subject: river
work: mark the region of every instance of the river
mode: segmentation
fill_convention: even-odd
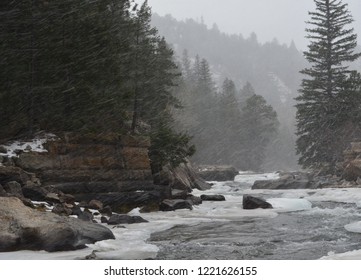
[[[16,252],[0,253],[0,259],[83,259],[94,251],[99,259],[218,259],[276,260],[289,259],[361,259],[361,188],[345,188],[306,190],[252,190],[251,186],[255,180],[275,179],[279,176],[275,173],[262,174],[242,173],[232,182],[215,182],[210,190],[203,192],[195,190],[194,195],[209,194],[223,194],[227,201],[217,202],[206,201],[192,210],[178,210],[173,212],[139,213],[138,209],[134,209],[130,215],[140,215],[150,223],[128,225],[116,228],[111,227],[117,239],[103,241],[90,245],[85,249],[67,252],[21,251]],[[274,209],[242,210],[242,197],[245,193],[264,198],[273,205]]]

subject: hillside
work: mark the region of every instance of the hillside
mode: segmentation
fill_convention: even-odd
[[[292,41],[289,46],[279,44],[276,39],[269,43],[261,44],[257,41],[257,36],[253,33],[249,38],[245,38],[241,35],[229,35],[221,32],[215,24],[211,29],[204,24],[191,19],[184,21],[178,21],[169,15],[162,17],[153,13],[152,23],[172,46],[179,59],[186,48],[190,57],[197,55],[205,58],[209,63],[216,83],[218,87],[226,77],[232,79],[238,88],[242,88],[247,82],[251,83],[257,94],[262,95],[277,112],[281,124],[279,136],[270,148],[269,154],[265,166],[270,169],[281,168],[297,168],[297,161],[294,149],[294,141],[295,113],[294,102],[301,79],[299,72],[306,64],[301,52],[297,50],[295,45]]]

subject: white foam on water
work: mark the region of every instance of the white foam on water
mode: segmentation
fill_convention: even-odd
[[[312,203],[309,201],[305,199],[279,198],[272,198],[267,200],[273,207],[277,212],[290,212],[306,210],[310,210],[312,207]]]
[[[277,179],[280,177],[278,173],[277,172],[269,173],[262,173],[244,172],[240,172],[239,175],[236,176],[234,181],[236,182],[243,183],[251,185],[256,181],[261,180],[272,180]]]
[[[361,220],[360,222],[356,222],[354,223],[348,224],[344,226],[347,231],[355,233],[361,233]]]
[[[319,259],[324,260],[361,260],[361,250],[354,250],[349,252],[341,253],[337,254],[333,252],[329,252],[328,255],[321,258]]]
[[[157,255],[158,247],[147,242],[151,234],[169,229],[177,225],[186,225],[190,226],[202,223],[210,223],[218,221],[234,221],[249,217],[270,219],[285,211],[303,211],[304,215],[311,215],[315,213],[327,214],[341,217],[348,214],[351,210],[340,207],[329,209],[312,208],[312,202],[321,202],[328,201],[350,203],[361,203],[361,189],[331,189],[309,190],[251,190],[250,188],[254,181],[279,178],[277,173],[260,174],[248,173],[242,173],[236,177],[236,183],[242,183],[245,187],[235,188],[234,182],[214,182],[212,189],[205,191],[194,190],[193,194],[199,196],[203,194],[220,194],[225,196],[226,201],[204,201],[201,205],[195,206],[193,210],[186,209],[169,212],[139,213],[139,209],[132,210],[129,214],[141,216],[150,223],[124,225],[125,228],[115,228],[108,226],[116,236],[116,240],[105,240],[89,245],[84,249],[75,251],[50,253],[42,251],[24,251],[0,253],[0,259],[83,259],[94,250],[99,258],[106,259],[144,259],[153,258]],[[264,209],[246,210],[242,209],[242,202],[243,194],[257,195],[261,196],[266,195],[272,197],[266,200],[273,205],[275,209]],[[357,224],[357,229],[361,226]]]

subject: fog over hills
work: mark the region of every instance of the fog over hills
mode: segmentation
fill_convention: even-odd
[[[307,47],[307,42],[305,38],[305,21],[309,20],[308,11],[314,10],[314,4],[313,0],[230,0],[223,1],[217,0],[148,0],[149,5],[152,6],[152,11],[162,16],[169,14],[179,20],[183,20],[188,18],[192,18],[199,21],[203,20],[210,28],[215,22],[221,30],[230,34],[241,34],[247,38],[252,32],[256,33],[260,42],[272,41],[275,37],[282,43],[289,44],[293,39],[297,47],[302,50]],[[361,36],[361,1],[357,0],[346,0],[342,2],[349,4],[349,9],[355,21],[353,25],[357,33]],[[142,3],[142,0],[136,0],[137,3]]]

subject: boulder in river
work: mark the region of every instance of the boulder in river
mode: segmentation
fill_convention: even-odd
[[[236,177],[239,173],[234,167],[230,166],[209,166],[203,165],[198,167],[197,174],[202,178],[207,181],[234,181],[235,175]]]
[[[180,209],[187,209],[192,210],[193,208],[191,202],[187,201],[188,200],[176,199],[167,199],[163,200],[159,207],[159,210],[162,211],[174,211]]]
[[[139,216],[120,215],[114,214],[108,219],[107,223],[110,225],[125,224],[143,223],[147,223],[148,221]]]
[[[31,250],[59,251],[72,250],[83,248],[88,244],[107,239],[116,239],[111,230],[103,226],[79,220],[75,218],[62,216],[47,212],[42,212],[26,207],[17,197],[0,197],[0,251]]]
[[[271,204],[265,201],[264,199],[255,197],[248,195],[244,195],[243,198],[243,209],[255,209],[259,208],[266,209],[273,208]]]
[[[224,201],[226,200],[224,196],[222,195],[204,195],[206,194],[200,196],[200,198],[204,201]]]
[[[308,173],[296,172],[288,173],[283,174],[279,179],[271,180],[258,180],[253,183],[252,189],[315,189],[319,184],[313,180],[312,175]]]

